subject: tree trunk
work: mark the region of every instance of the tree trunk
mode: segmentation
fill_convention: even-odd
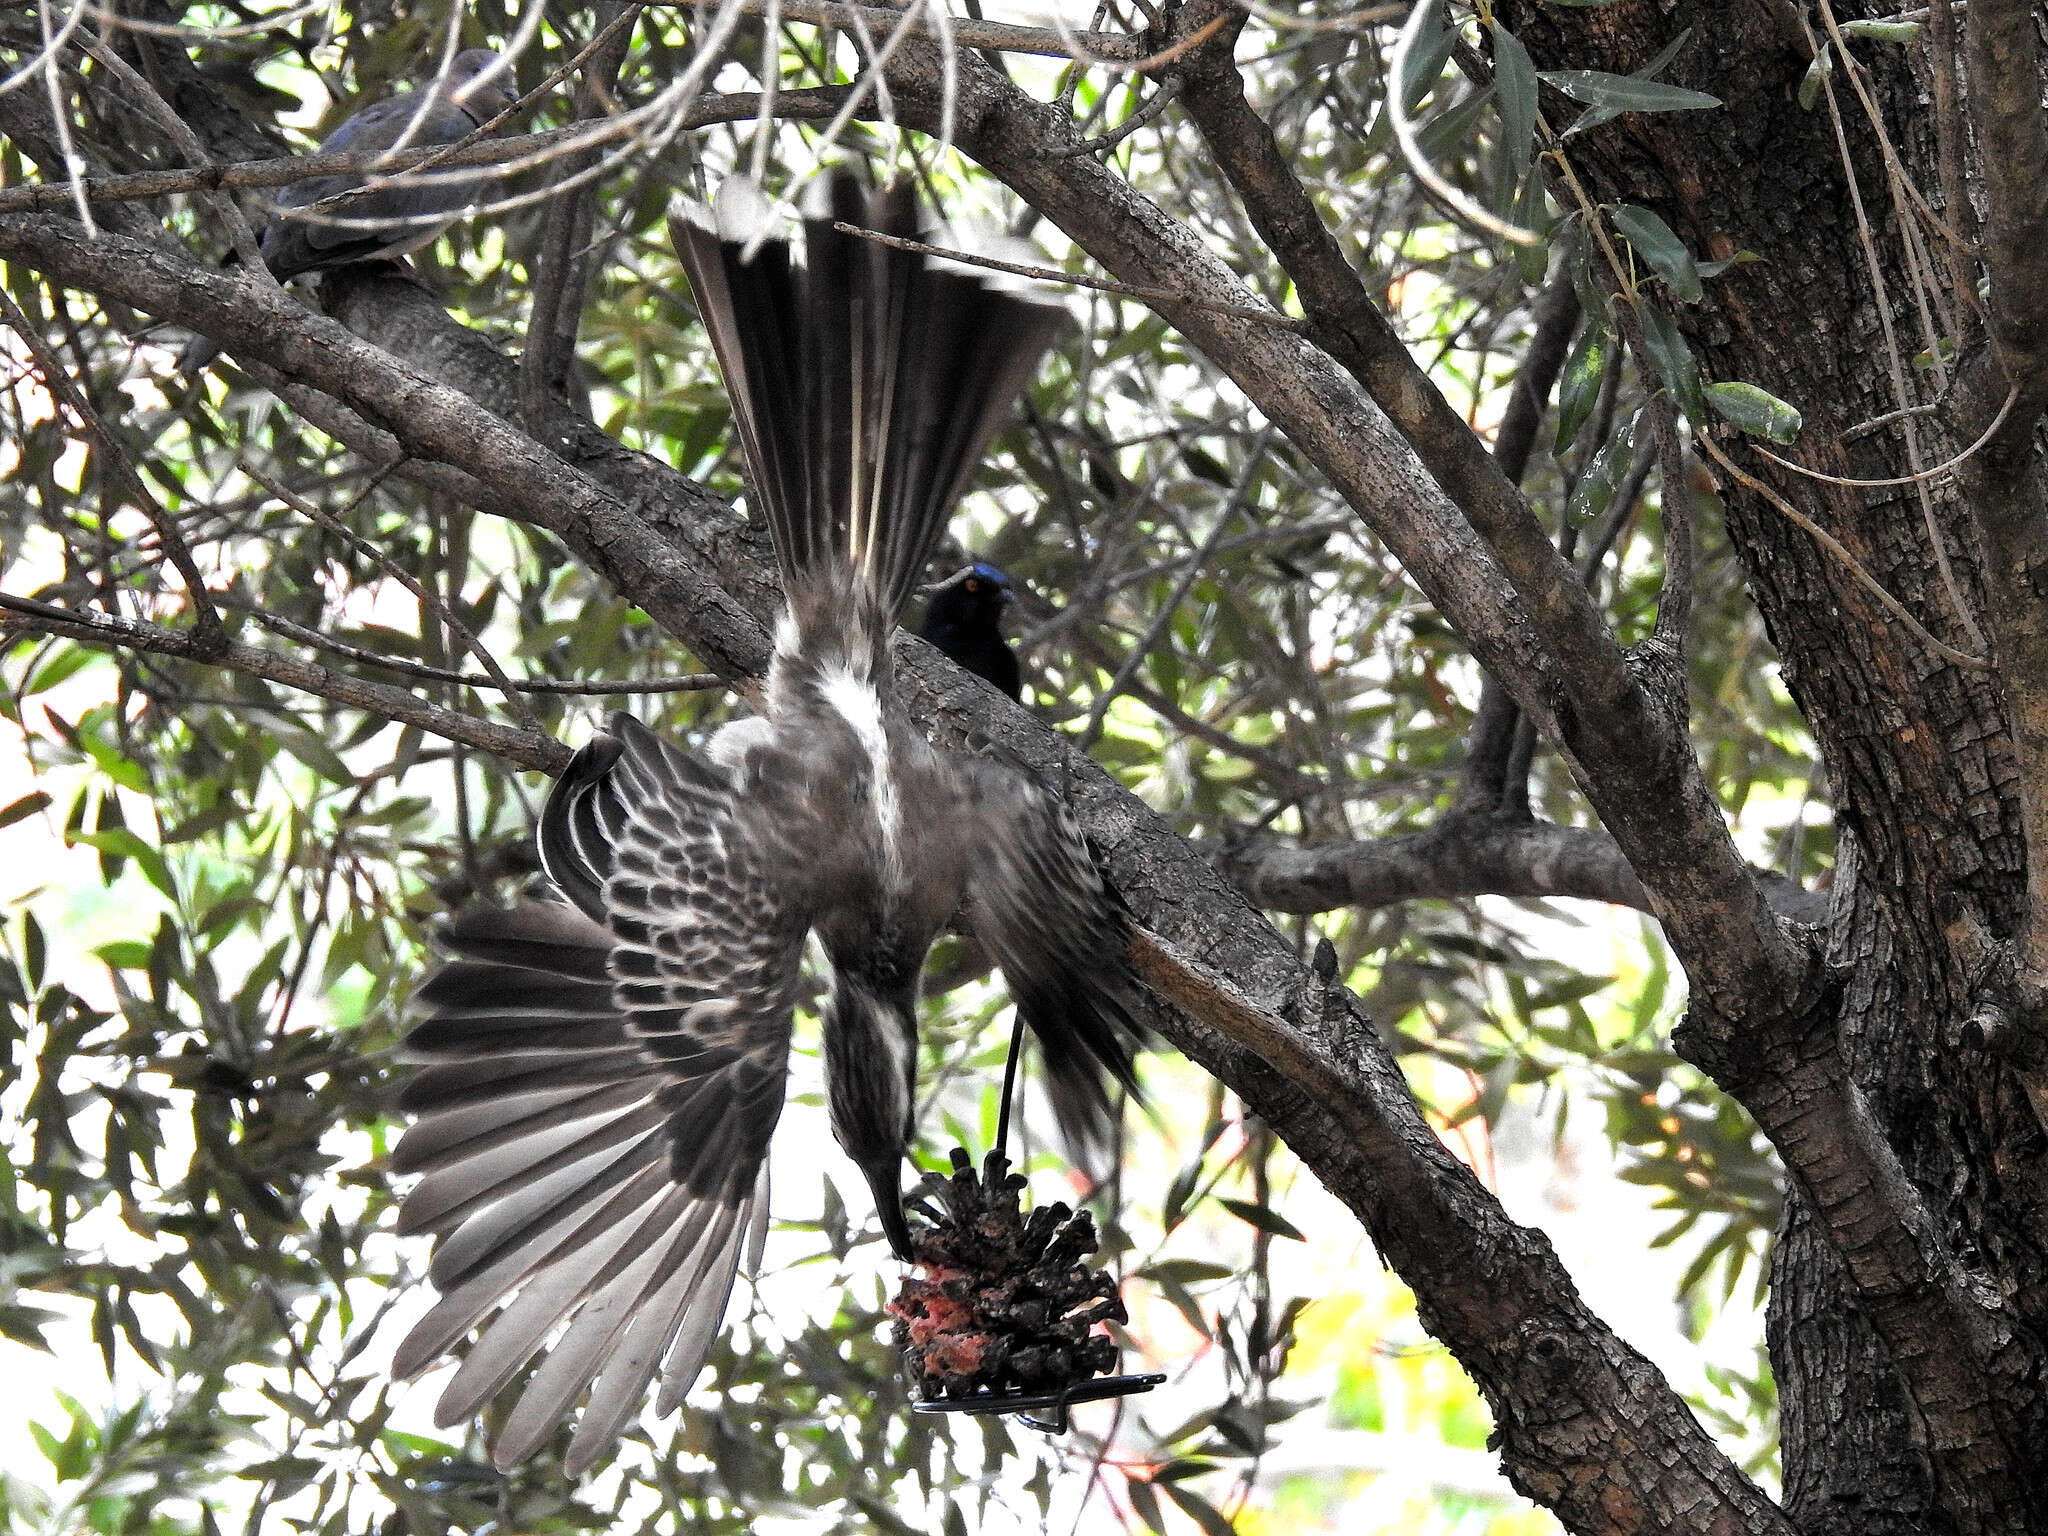
[[[1805,1531],[2048,1530],[2048,1399],[2043,1398],[2043,1135],[2020,1084],[1975,1028],[1996,948],[2024,926],[2026,862],[2009,719],[1991,675],[1943,662],[1881,607],[1843,564],[1760,496],[1724,482],[1730,538],[1822,756],[1841,840],[1828,954],[1840,984],[1829,1021],[1851,1076],[1982,1305],[2002,1330],[1974,1387],[2010,1463],[2001,1476],[1970,1477],[1957,1431],[1907,1386],[1858,1283],[1796,1176],[1773,1264],[1768,1339],[1780,1394],[1787,1508]],[[1748,380],[1799,406],[1806,424],[1789,456],[1838,477],[1893,478],[1913,472],[1898,423],[1843,443],[1844,432],[1896,408],[1884,306],[1906,371],[1926,345],[1909,304],[1901,230],[1875,135],[1838,57],[1832,84],[1871,236],[1866,249],[1826,99],[1805,110],[1796,98],[1808,61],[1787,7],[1623,4],[1591,12],[1511,2],[1500,9],[1542,67],[1637,70],[1689,27],[1692,34],[1663,78],[1722,98],[1722,111],[1636,115],[1567,145],[1593,196],[1655,209],[1703,260],[1750,251],[1760,257],[1709,283],[1706,302],[1678,314],[1710,380]],[[1962,651],[1983,649],[1949,595],[1916,486],[1856,490],[1792,476],[1733,443],[1730,456],[1829,531],[1934,634]],[[1854,45],[1905,171],[1939,206],[1940,158],[1926,48]],[[1989,627],[1970,506],[1946,477],[1928,483],[1928,502],[1967,611]],[[1959,453],[1977,434],[1955,409],[1920,421],[1922,466]],[[1729,1079],[1723,1061],[1705,1063],[1752,1108],[1767,1062]],[[1561,127],[1576,109],[1546,94],[1546,108]],[[2038,518],[2039,459],[2023,483]]]

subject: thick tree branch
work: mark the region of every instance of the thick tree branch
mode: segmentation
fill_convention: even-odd
[[[2017,1346],[2011,1313],[1948,1242],[1943,1221],[1910,1178],[1849,1069],[1840,1035],[1838,985],[1832,984],[1769,1017],[1739,1027],[1694,1010],[1674,1033],[1674,1046],[1747,1107],[1775,1147],[1853,1278],[1857,1296],[1926,1423],[1943,1427],[1926,1448],[1954,1508],[1973,1512],[1966,1530],[2032,1532],[2043,1493],[2026,1471],[2037,1450],[2012,1412],[2031,1353]],[[1852,899],[1861,863],[1853,836],[1843,838],[1837,864],[1836,900]]]
[[[1385,381],[1388,408],[1447,461],[1425,468],[1333,356],[1305,339],[1163,299],[1153,306],[1228,374],[1321,470],[1393,552],[1482,663],[1558,743],[1603,822],[1629,853],[1699,996],[1732,1013],[1770,1006],[1799,990],[1814,960],[1811,948],[1782,929],[1738,852],[1686,734],[1682,703],[1645,684],[1625,661],[1579,581],[1462,420],[1453,419],[1468,448],[1437,433],[1423,396],[1437,393],[1400,347],[1404,371]],[[956,142],[1125,282],[1241,301],[1242,287],[1190,233],[1092,158],[1061,155],[1074,137],[1068,118],[1027,98],[976,58],[957,60]],[[933,49],[915,42],[900,51],[890,79],[903,119],[929,131],[936,128],[944,78]],[[1235,142],[1221,135],[1211,144],[1227,170],[1237,163]],[[1273,148],[1266,126],[1245,108],[1242,126]],[[1195,73],[1183,100],[1200,116],[1201,77]],[[1295,278],[1307,304],[1312,273]],[[1444,489],[1471,497],[1469,504],[1448,502]],[[1316,220],[1314,238],[1336,250]],[[1349,289],[1357,281],[1335,253]]]
[[[1603,831],[1537,822],[1511,822],[1478,815],[1453,815],[1425,831],[1373,840],[1301,848],[1266,837],[1221,846],[1214,862],[1244,895],[1261,909],[1307,914],[1349,906],[1373,908],[1416,899],[1450,899],[1490,895],[1532,898],[1566,897],[1605,902],[1653,913],[1653,906],[1615,840]],[[1780,916],[1806,924],[1825,921],[1829,899],[1824,892],[1809,891],[1772,871],[1754,870]]]
[[[2041,81],[2032,6],[2021,0],[1973,0],[1965,13],[1965,42],[1971,106],[1985,181],[1984,260],[1990,276],[1989,316],[2006,377],[2038,402],[2048,374],[2048,249],[2039,234],[2048,224],[2048,124],[2044,124],[2040,103]]]
[[[1587,1311],[1542,1235],[1515,1225],[1423,1120],[1382,1037],[1349,993],[1318,978],[1197,852],[1065,739],[970,681],[930,648],[905,637],[896,656],[915,714],[946,746],[986,740],[1063,787],[1117,887],[1146,928],[1135,955],[1147,984],[1184,1013],[1156,1020],[1172,1042],[1239,1092],[1364,1223],[1384,1256],[1417,1292],[1425,1320],[1479,1382],[1503,1428],[1503,1464],[1516,1485],[1580,1532],[1772,1532],[1788,1530],[1781,1516],[1710,1443],[1662,1377]]]

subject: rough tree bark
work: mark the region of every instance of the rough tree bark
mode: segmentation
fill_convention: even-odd
[[[1852,1091],[1867,1101],[1910,1186],[1897,1194],[1933,1213],[1921,1243],[1952,1280],[1909,1274],[1914,1261],[1859,1267],[1796,1179],[1773,1267],[1770,1342],[1781,1394],[1787,1511],[1810,1532],[2048,1529],[2043,1386],[2043,1136],[2020,1081],[1974,1027],[1995,987],[2001,949],[2025,932],[2028,893],[2019,786],[2048,765],[2015,757],[2008,695],[1997,676],[1940,663],[1880,609],[1840,564],[1757,495],[1726,485],[1731,537],[1824,760],[1843,847],[1828,947],[1842,986],[1821,1026],[1839,1039]],[[1597,196],[1654,208],[1705,258],[1756,252],[1681,318],[1711,378],[1757,382],[1805,411],[1798,460],[1842,477],[1891,478],[1913,469],[1897,426],[1843,444],[1844,431],[1895,409],[1881,303],[1906,327],[1898,212],[1885,194],[1879,144],[1851,88],[1836,90],[1857,184],[1874,223],[1875,266],[1866,256],[1827,104],[1803,111],[1796,94],[1810,56],[1786,6],[1621,5],[1591,12],[1511,2],[1500,9],[1543,67],[1639,68],[1688,27],[1695,29],[1668,78],[1723,98],[1724,112],[1633,117],[1574,146],[1573,160]],[[1913,487],[1855,490],[1783,474],[1736,447],[1731,453],[1830,531],[1937,635],[1968,649]],[[1856,47],[1905,171],[1938,202],[1943,176],[1926,52]],[[1965,1326],[1980,1330],[1968,1368],[1942,1383],[1884,1318],[1902,1288],[1955,1283]],[[1680,1039],[1766,1121],[1792,1067],[1786,1053],[1691,1031]],[[1966,604],[1979,617],[1998,611],[1967,494],[1943,480],[1930,485],[1937,524]],[[2008,392],[2005,378],[1955,392],[1918,461],[1932,465],[1974,441]],[[2009,491],[2037,527],[2043,510],[2033,410],[2024,416]],[[1964,93],[1982,132],[1988,81],[1965,74]],[[2020,64],[2038,123],[2038,62]],[[1989,362],[1979,326],[1964,369]],[[2031,617],[2039,596],[2005,596]],[[2000,642],[2000,666],[2028,664]],[[1842,19],[1885,8],[1843,6]]]

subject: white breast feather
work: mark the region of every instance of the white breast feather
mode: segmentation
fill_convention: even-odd
[[[879,696],[870,680],[840,669],[827,675],[822,687],[823,699],[845,719],[871,761],[871,796],[882,838],[887,877],[893,884],[901,881],[899,845],[901,818],[899,787],[893,774]]]

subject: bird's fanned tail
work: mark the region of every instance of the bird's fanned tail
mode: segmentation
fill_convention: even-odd
[[[843,172],[829,179],[824,211],[805,220],[805,264],[797,268],[785,241],[765,238],[769,205],[749,181],[730,179],[718,195],[715,226],[680,217],[670,223],[727,385],[761,513],[770,526],[792,609],[801,625],[820,604],[819,623],[845,621],[832,596],[850,588],[871,636],[886,637],[916,586],[981,455],[1068,318],[1060,305],[997,286],[981,273],[841,232],[839,222],[910,240],[920,237],[915,198],[908,184],[869,194]]]

